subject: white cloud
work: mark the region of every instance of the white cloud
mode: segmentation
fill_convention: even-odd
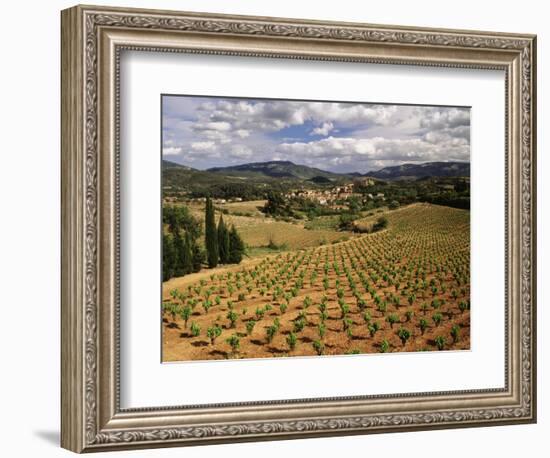
[[[168,146],[170,147],[164,147],[162,153],[164,155],[171,156],[180,154],[182,150],[182,148],[178,147],[172,147]]]
[[[243,139],[248,137],[250,136],[250,132],[247,130],[243,129],[239,129],[235,131],[236,135]]]
[[[378,160],[397,160],[405,162],[409,161],[422,162],[440,160],[469,160],[469,144],[464,139],[448,138],[443,142],[433,144],[421,138],[391,139],[379,137],[371,138],[331,137],[315,141],[305,142],[284,143],[278,146],[277,151],[292,157],[310,157],[323,160],[349,161],[351,157],[360,162]]]
[[[253,155],[253,151],[248,147],[244,145],[233,145],[231,148],[231,152],[234,157],[241,158],[248,158],[252,156]]]
[[[191,148],[194,150],[201,151],[208,151],[212,150],[216,148],[216,144],[212,141],[204,141],[202,142],[195,142],[191,144]]]
[[[203,168],[253,161],[289,160],[331,170],[364,171],[386,165],[393,165],[405,162],[420,162],[436,160],[469,160],[470,148],[470,112],[469,108],[370,104],[366,103],[315,102],[186,97],[167,97],[163,103],[163,128],[164,154],[177,157],[182,163],[193,158],[196,167]],[[282,130],[292,128],[287,132]]]
[[[191,129],[198,131],[217,131],[226,132],[231,130],[233,128],[229,122],[198,122],[193,125]]]
[[[332,131],[334,128],[334,126],[332,122],[324,122],[320,127],[316,127],[311,131],[310,135],[316,135],[327,136],[331,130]]]

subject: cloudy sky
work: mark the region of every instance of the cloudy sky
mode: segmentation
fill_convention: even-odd
[[[433,161],[470,161],[470,109],[459,107],[436,107],[347,103],[181,96],[163,96],[163,158],[198,169],[274,160],[286,160],[335,172],[364,172],[392,165]]]

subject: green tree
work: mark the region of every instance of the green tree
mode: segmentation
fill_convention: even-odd
[[[390,210],[394,210],[398,208],[400,204],[399,203],[398,201],[394,200],[389,203],[388,207]]]
[[[217,266],[219,257],[218,242],[218,234],[215,222],[215,213],[211,199],[207,197],[205,212],[205,243],[207,254],[208,267],[212,268]]]
[[[195,218],[190,213],[187,207],[183,206],[175,206],[165,205],[163,208],[163,224],[167,226],[168,233],[163,234],[163,280],[165,281],[172,277],[185,275],[192,272],[196,272],[200,270],[204,261],[204,254],[195,241],[202,234],[202,224]]]
[[[173,243],[173,239],[171,235],[167,234],[163,234],[162,256],[163,274],[163,281],[166,281],[173,277],[175,272],[176,259],[176,254]]]
[[[191,273],[193,270],[192,262],[191,241],[190,235],[186,233],[182,236],[180,231],[174,232],[172,237],[173,241],[173,248],[175,252],[176,259],[174,267],[174,276],[182,276]]]
[[[266,204],[264,205],[263,212],[270,215],[274,216],[276,215],[287,216],[288,213],[291,212],[287,205],[285,204],[285,200],[282,194],[278,192],[273,191],[269,191]]]
[[[173,234],[182,231],[190,234],[192,239],[197,239],[202,234],[202,225],[196,218],[192,216],[188,208],[184,206],[179,206],[163,205],[163,223],[168,226],[168,231]]]
[[[245,249],[244,243],[233,224],[229,232],[229,262],[237,264],[241,262]]]
[[[180,231],[175,231],[172,236],[173,246],[175,253],[174,274],[176,277],[185,275],[186,273],[183,267],[182,261],[182,257],[184,253],[185,249],[185,239],[181,235]]]
[[[219,262],[222,264],[227,264],[229,261],[230,249],[229,232],[224,222],[222,213],[220,215],[217,231],[217,236],[219,251]]]
[[[192,256],[192,272],[198,272],[202,269],[202,264],[205,262],[206,258],[204,250],[200,247],[196,241],[193,241],[191,246]]]

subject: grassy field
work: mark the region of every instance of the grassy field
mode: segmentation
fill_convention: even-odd
[[[230,225],[235,225],[248,248],[248,256],[255,256],[265,254],[268,246],[272,247],[274,251],[285,251],[318,246],[347,240],[355,235],[348,232],[340,232],[334,227],[307,229],[305,221],[278,221],[272,218],[264,217],[266,216],[257,209],[263,207],[264,201],[253,201],[251,202],[240,202],[224,204],[217,204],[216,208],[229,211],[223,217],[225,222]],[[201,221],[204,214],[204,204],[193,203],[187,205],[193,215]],[[220,212],[216,212],[216,222],[220,216]]]
[[[262,217],[264,216],[261,210],[264,206],[266,202],[265,200],[257,200],[255,201],[237,202],[233,202],[221,204],[217,204],[216,208],[224,210],[233,215],[238,215]]]
[[[380,232],[358,236],[346,241],[319,246],[318,236],[339,238],[343,234],[332,230],[309,230],[298,224],[268,220],[262,217],[223,216],[238,227],[246,243],[260,248],[271,240],[278,244],[287,244],[289,251],[246,260],[238,266],[221,267],[174,279],[163,284],[163,361],[351,354],[380,352],[466,349],[470,348],[470,224],[468,211],[426,204],[414,205],[383,213],[389,220],[388,228]]]

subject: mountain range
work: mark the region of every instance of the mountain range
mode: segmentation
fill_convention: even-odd
[[[260,175],[275,178],[286,178],[304,180],[318,179],[320,177],[332,180],[338,180],[342,178],[344,174],[339,174],[303,165],[295,164],[290,161],[269,161],[267,162],[257,162],[225,167],[219,167],[207,169],[208,172],[219,173],[224,175],[243,176]]]
[[[414,180],[429,177],[457,177],[470,175],[470,164],[465,162],[429,162],[418,164],[404,164],[397,166],[386,167],[376,171],[371,171],[364,174],[356,173],[336,173],[294,163],[290,161],[274,161],[249,163],[232,166],[211,168],[203,171],[168,161],[162,160],[163,176],[166,184],[185,179],[202,182],[206,184],[213,181],[242,182],[246,180],[257,182],[279,180],[289,180],[308,181],[316,183],[324,183],[348,181],[360,177],[367,177],[386,181],[407,180]]]
[[[367,176],[384,180],[393,180],[416,179],[427,177],[470,177],[470,163],[464,162],[428,162],[419,164],[404,164],[396,166],[385,167],[377,171],[368,172],[363,176]]]

